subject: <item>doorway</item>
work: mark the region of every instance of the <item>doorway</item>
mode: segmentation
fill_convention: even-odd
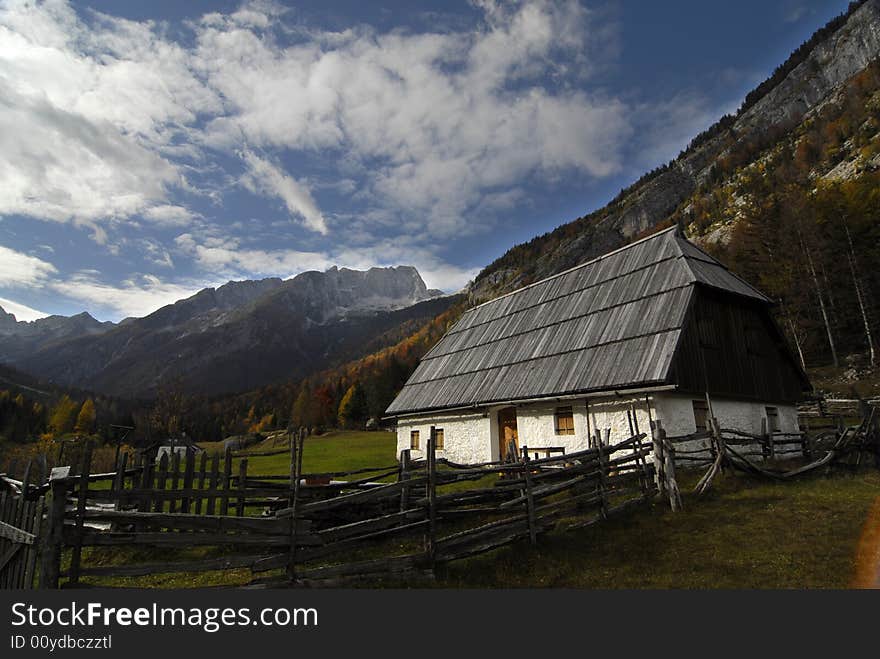
[[[503,461],[508,458],[509,449],[512,441],[514,454],[512,457],[517,459],[519,452],[516,407],[508,407],[498,411],[499,443],[499,459]]]

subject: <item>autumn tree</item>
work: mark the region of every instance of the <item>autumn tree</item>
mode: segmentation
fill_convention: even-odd
[[[77,420],[77,416],[80,406],[65,393],[52,410],[49,417],[49,429],[58,435],[62,435],[73,431]]]
[[[81,407],[75,423],[75,431],[81,433],[90,434],[94,432],[96,419],[96,410],[94,400],[88,397]]]
[[[367,419],[368,411],[367,399],[363,389],[358,381],[347,390],[343,396],[339,406],[338,417],[339,425],[344,428],[361,428]]]

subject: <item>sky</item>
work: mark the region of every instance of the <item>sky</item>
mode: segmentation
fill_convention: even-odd
[[[293,276],[302,271],[414,264],[430,287],[455,292],[509,248],[602,206],[641,174],[675,157],[693,136],[730,111],[810,34],[846,8],[846,1],[810,0],[671,1],[475,0],[470,2],[360,1],[53,0],[45,2],[0,0],[0,306],[22,320],[86,310],[102,321],[142,316],[206,287],[234,280]]]

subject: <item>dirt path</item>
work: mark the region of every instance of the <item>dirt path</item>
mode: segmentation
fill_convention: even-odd
[[[856,573],[851,587],[855,588],[880,589],[880,496],[874,502],[865,521],[857,548],[856,559]]]

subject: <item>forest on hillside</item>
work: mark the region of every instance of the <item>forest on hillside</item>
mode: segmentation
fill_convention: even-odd
[[[858,367],[877,365],[878,292],[880,287],[880,190],[880,63],[874,62],[852,80],[836,98],[782,139],[769,144],[745,143],[729,151],[714,167],[709,180],[673,214],[673,220],[685,219],[693,236],[702,237],[704,246],[731,269],[776,300],[775,314],[805,368],[828,365],[840,366],[847,355]]]

